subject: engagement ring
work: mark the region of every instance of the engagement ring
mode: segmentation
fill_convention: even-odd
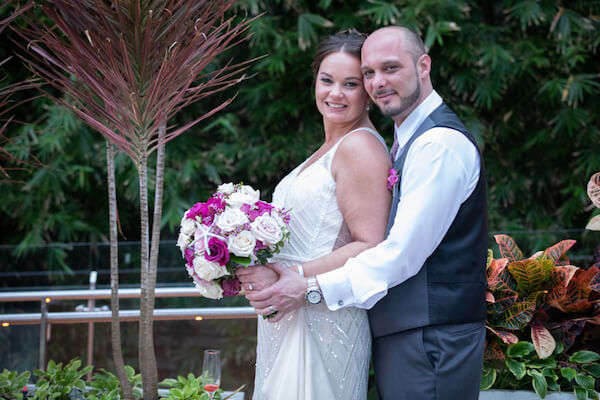
[[[251,291],[253,290],[253,287],[251,283],[248,283],[248,290]]]
[[[275,310],[273,306],[268,306],[268,309],[270,313],[267,315],[267,319],[268,318],[275,316],[277,314],[277,310]]]

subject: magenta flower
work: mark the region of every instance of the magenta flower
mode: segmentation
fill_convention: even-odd
[[[221,266],[225,266],[229,260],[229,253],[228,248],[226,243],[212,236],[208,243],[208,248],[205,254],[206,260],[219,263]]]
[[[262,215],[266,213],[270,213],[270,211],[275,207],[270,204],[260,200],[255,203],[256,207],[257,206],[259,213],[259,215]]]
[[[237,295],[240,291],[241,287],[240,283],[237,278],[232,278],[230,279],[225,279],[221,281],[221,287],[223,290],[223,295],[226,296],[233,296]]]
[[[205,206],[204,203],[199,202],[199,203],[194,204],[194,206],[187,212],[186,217],[189,219],[194,219],[197,217],[195,216],[201,215],[201,209]]]
[[[391,168],[388,172],[387,185],[387,189],[391,191],[396,183],[398,182],[399,178],[397,171],[393,168]]]
[[[211,197],[206,203],[207,207],[211,210],[213,211],[213,216],[215,212],[217,212],[224,211],[226,206],[226,202],[223,198],[219,196],[214,196],[216,197]]]
[[[194,250],[188,247],[186,247],[185,250],[185,258],[187,262],[191,267],[193,263],[194,254],[195,254]]]

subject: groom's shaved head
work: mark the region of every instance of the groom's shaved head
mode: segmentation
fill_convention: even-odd
[[[420,36],[408,28],[400,26],[389,26],[374,31],[367,39],[367,41],[372,40],[376,40],[383,37],[395,37],[402,42],[404,49],[410,53],[414,62],[415,62],[424,54],[426,54],[424,44]]]

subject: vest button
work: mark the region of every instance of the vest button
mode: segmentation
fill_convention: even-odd
[[[343,306],[344,305],[344,301],[342,300],[340,300],[336,303],[340,306]]]

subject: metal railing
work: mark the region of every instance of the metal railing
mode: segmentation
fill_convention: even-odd
[[[95,307],[95,300],[111,298],[111,289],[95,289],[95,272],[90,273],[90,290],[26,291],[0,293],[0,302],[40,302],[40,313],[32,313],[0,314],[0,326],[7,327],[14,325],[40,325],[39,362],[40,369],[45,369],[46,363],[46,350],[49,339],[49,325],[56,324],[88,323],[87,365],[93,365],[93,359],[94,323],[111,322],[112,311]],[[253,307],[208,307],[204,308],[154,308],[154,320],[191,320],[257,318]],[[88,300],[88,304],[83,311],[61,312],[48,312],[48,304],[54,300]],[[202,297],[195,288],[167,287],[162,287],[155,290],[155,298],[192,297]],[[136,321],[140,319],[140,309],[135,309],[119,310],[119,318],[121,322]],[[119,299],[140,298],[141,288],[126,288],[118,290]]]

